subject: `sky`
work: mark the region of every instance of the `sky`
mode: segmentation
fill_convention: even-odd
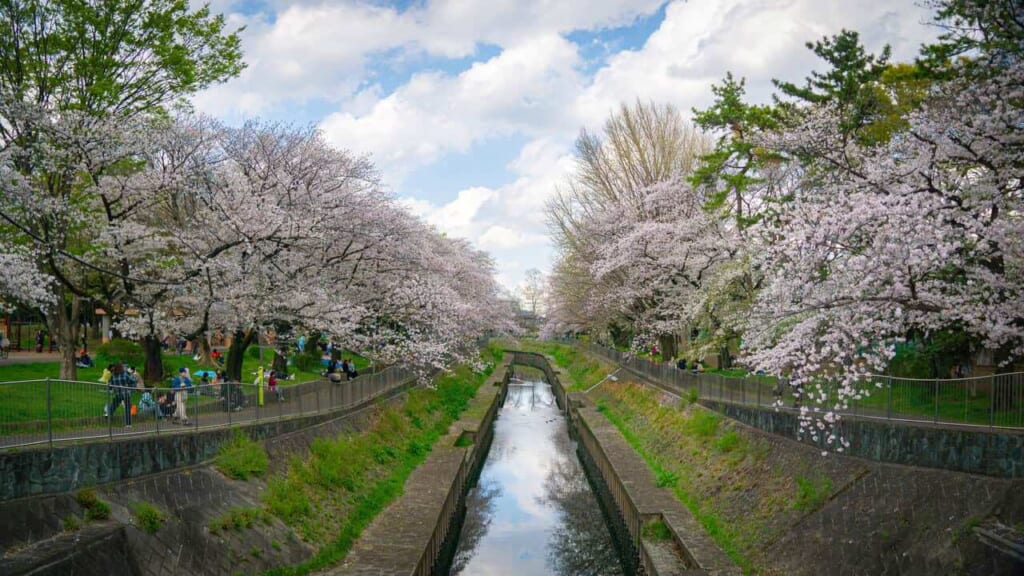
[[[746,79],[751,102],[769,102],[772,92],[771,78],[799,82],[819,64],[804,43],[848,29],[858,31],[868,49],[877,52],[888,42],[896,60],[911,60],[921,44],[938,35],[927,9],[911,0],[401,0],[211,0],[211,11],[225,14],[230,28],[240,28],[247,67],[240,77],[197,94],[192,100],[198,110],[234,124],[253,117],[320,127],[333,145],[374,159],[387,189],[413,212],[449,235],[467,238],[495,258],[498,281],[514,291],[530,267],[548,271],[554,258],[543,213],[545,203],[574,171],[573,144],[581,128],[598,129],[619,104],[638,100],[673,104],[687,115],[711,102],[710,87],[728,72]]]

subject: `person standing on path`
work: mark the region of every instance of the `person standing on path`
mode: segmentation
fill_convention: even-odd
[[[187,368],[181,367],[179,370],[179,374],[172,382],[172,387],[175,394],[175,411],[173,421],[186,425],[190,424],[186,411],[186,406],[188,398],[188,392],[192,385]]]
[[[113,365],[112,374],[108,384],[112,394],[112,398],[107,411],[107,416],[112,418],[119,405],[123,404],[125,409],[124,422],[124,428],[131,428],[131,392],[135,385],[134,379],[126,372],[123,364],[117,363]]]

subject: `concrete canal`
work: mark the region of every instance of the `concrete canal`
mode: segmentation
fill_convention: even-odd
[[[466,496],[466,513],[449,573],[455,575],[532,575],[547,574],[612,576],[624,573],[605,518],[577,457],[575,443],[569,436],[566,420],[556,401],[552,388],[539,371],[519,369],[518,377],[510,379],[504,402],[494,423],[493,440],[478,481]]]

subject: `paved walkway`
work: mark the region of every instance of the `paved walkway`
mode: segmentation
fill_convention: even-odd
[[[0,359],[0,366],[18,364],[56,362],[60,361],[60,352],[47,352],[37,353],[33,351],[10,351],[6,359]]]

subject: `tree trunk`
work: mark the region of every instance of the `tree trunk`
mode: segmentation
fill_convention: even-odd
[[[730,351],[727,344],[721,347],[719,355],[719,369],[728,369],[732,367],[732,359]]]
[[[150,334],[144,337],[142,344],[145,356],[145,363],[143,373],[144,380],[147,384],[160,385],[163,379],[162,348],[160,340],[157,336]]]
[[[81,306],[81,298],[77,296],[72,296],[70,306],[65,305],[64,289],[59,287],[56,291],[58,305],[54,308],[48,319],[51,342],[55,336],[61,351],[60,378],[64,380],[77,380],[77,344],[79,340],[79,328],[78,319]]]
[[[670,334],[659,335],[659,346],[661,354],[663,360],[669,361],[673,359],[677,356],[678,352],[674,335]]]
[[[225,368],[226,376],[229,381],[236,382],[242,382],[242,367],[246,350],[251,344],[256,333],[256,329],[250,329],[246,331],[236,330],[228,350]]]
[[[198,339],[199,344],[197,353],[199,357],[197,362],[202,366],[212,367],[214,364],[211,358],[211,347],[209,338],[205,335],[200,335]]]
[[[275,347],[275,354],[272,366],[273,371],[280,373],[287,373],[287,362],[288,360],[287,351],[283,351]]]

